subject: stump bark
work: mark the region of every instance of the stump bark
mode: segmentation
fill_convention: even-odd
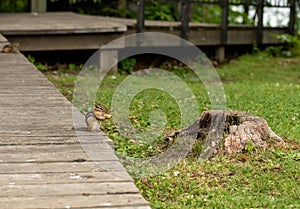
[[[225,153],[233,154],[244,151],[247,145],[251,142],[255,147],[266,148],[272,144],[284,143],[283,139],[272,131],[265,119],[262,118],[255,115],[240,111],[234,111],[211,110],[202,112],[199,118],[193,124],[186,128],[166,136],[168,138],[178,136],[183,137],[191,134],[197,132],[197,140],[203,140],[204,147],[200,157],[204,159],[212,157],[218,153],[223,146]]]

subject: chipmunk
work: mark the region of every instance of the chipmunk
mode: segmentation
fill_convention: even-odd
[[[1,51],[3,53],[17,53],[19,50],[19,44],[8,44],[4,46]]]
[[[85,119],[87,126],[87,131],[93,132],[97,132],[100,131],[99,125],[98,121],[103,121],[112,117],[109,113],[108,115],[107,109],[103,106],[99,104],[95,104],[94,110],[87,113],[85,117]]]

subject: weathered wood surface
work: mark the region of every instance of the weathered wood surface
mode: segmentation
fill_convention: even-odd
[[[86,15],[82,15],[69,12],[52,12],[48,13],[12,13],[4,13],[0,14],[0,30],[4,36],[8,34],[11,35],[18,35],[23,34],[23,35],[58,34],[62,34],[71,33],[75,34],[86,33],[97,33],[118,32],[122,32],[126,31],[126,25],[114,22],[103,21],[103,18],[95,16]]]
[[[82,140],[80,145],[76,133],[71,129],[73,125],[72,112],[72,106],[44,76],[20,53],[0,53],[0,113],[1,117],[0,124],[0,209],[23,208],[126,208],[138,208],[143,209],[150,208],[148,202],[143,199],[132,179],[127,173],[110,147],[105,141],[109,141],[103,133],[78,132]],[[95,143],[95,138],[103,137],[103,147],[98,158],[91,159],[83,150],[81,145]],[[75,117],[84,117],[76,115]]]
[[[70,195],[65,194],[60,196],[45,196],[29,197],[25,197],[25,198],[21,196],[17,197],[6,197],[0,198],[0,201],[3,203],[1,208],[13,209],[21,209],[25,207],[29,209],[42,208],[75,208],[74,205],[76,205],[76,208],[109,208],[113,207],[121,209],[125,206],[127,208],[139,208],[139,206],[144,206],[144,201],[139,194],[108,194],[102,195],[104,194],[91,195],[83,193],[79,195]],[[59,187],[63,190],[65,188]],[[51,206],[48,204],[51,203]]]
[[[106,21],[106,19],[102,17],[86,15],[82,15],[69,12],[51,12],[47,13],[0,13],[0,33],[7,37],[11,43],[19,43],[21,51],[32,51],[55,50],[71,50],[94,49],[98,49],[103,45],[119,37],[127,30],[127,26],[121,23]]]
[[[98,49],[102,46],[112,41],[125,35],[136,33],[136,19],[130,19],[105,17],[85,15],[81,15],[69,12],[50,12],[37,14],[31,13],[5,14],[0,14],[0,32],[7,37],[10,42],[20,44],[20,50],[27,51],[62,50]],[[189,41],[194,44],[200,46],[220,46],[220,25],[216,24],[189,23]],[[227,45],[251,45],[256,43],[256,27],[248,26],[239,26],[229,25],[228,30],[228,36]],[[180,22],[156,21],[148,21],[145,21],[145,32],[162,32],[180,36]],[[288,28],[264,28],[263,33],[263,44],[278,44],[278,40],[272,34],[282,34],[288,32]],[[125,47],[122,44],[119,48]],[[167,43],[160,43],[161,45]]]
[[[200,46],[219,45],[221,44],[220,31],[220,24],[195,23],[191,22],[189,25],[189,41],[195,45]],[[228,36],[227,45],[247,45],[256,43],[256,36],[257,28],[253,26],[237,25],[228,25]],[[168,33],[174,35],[180,36],[181,22],[177,22],[149,20],[145,20],[145,32],[163,32]],[[274,36],[274,34],[279,34],[288,33],[288,27],[265,27],[263,31],[263,44],[275,44],[280,42]],[[126,24],[128,29],[125,34],[131,34],[136,32],[136,20],[132,19],[119,18],[107,17],[102,17],[107,19],[107,21],[118,23]]]

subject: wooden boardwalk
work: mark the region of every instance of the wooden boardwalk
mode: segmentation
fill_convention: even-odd
[[[99,165],[95,164],[84,152],[72,128],[72,105],[21,53],[0,53],[0,113],[1,117],[0,126],[0,209],[37,208],[109,208],[132,209],[130,208],[145,209],[150,208],[149,203],[143,199],[132,179],[126,172],[112,150],[106,152],[105,157],[98,161]],[[115,169],[114,175],[102,168],[100,163],[109,164]],[[0,38],[0,44],[5,42],[5,38]],[[89,133],[85,133],[88,138]]]
[[[136,32],[136,20],[132,19],[116,18],[86,15],[81,15],[69,12],[50,12],[48,13],[26,13],[0,14],[0,31],[11,43],[20,43],[20,51],[69,50],[96,49],[122,36],[134,33]],[[213,46],[217,47],[221,45],[220,29],[220,25],[216,24],[189,23],[189,41],[198,46]],[[228,30],[228,39],[226,45],[230,46],[243,45],[252,45],[256,43],[256,38],[257,28],[253,26],[239,26],[229,25]],[[154,21],[145,21],[145,32],[162,32],[180,36],[180,22]],[[269,28],[265,27],[263,31],[263,44],[277,44],[278,40],[272,34],[279,34],[288,33],[288,28]]]

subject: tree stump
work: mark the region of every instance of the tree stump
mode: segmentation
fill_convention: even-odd
[[[203,141],[204,147],[200,156],[200,158],[207,159],[212,157],[217,154],[221,147],[224,147],[225,153],[232,154],[244,151],[247,145],[251,142],[255,147],[266,148],[272,144],[284,143],[284,140],[273,132],[264,119],[255,115],[240,111],[235,111],[209,110],[201,113],[200,118],[196,120],[193,124],[186,128],[173,133],[164,138],[179,136],[179,138],[190,135],[193,133],[197,132],[197,139]]]

